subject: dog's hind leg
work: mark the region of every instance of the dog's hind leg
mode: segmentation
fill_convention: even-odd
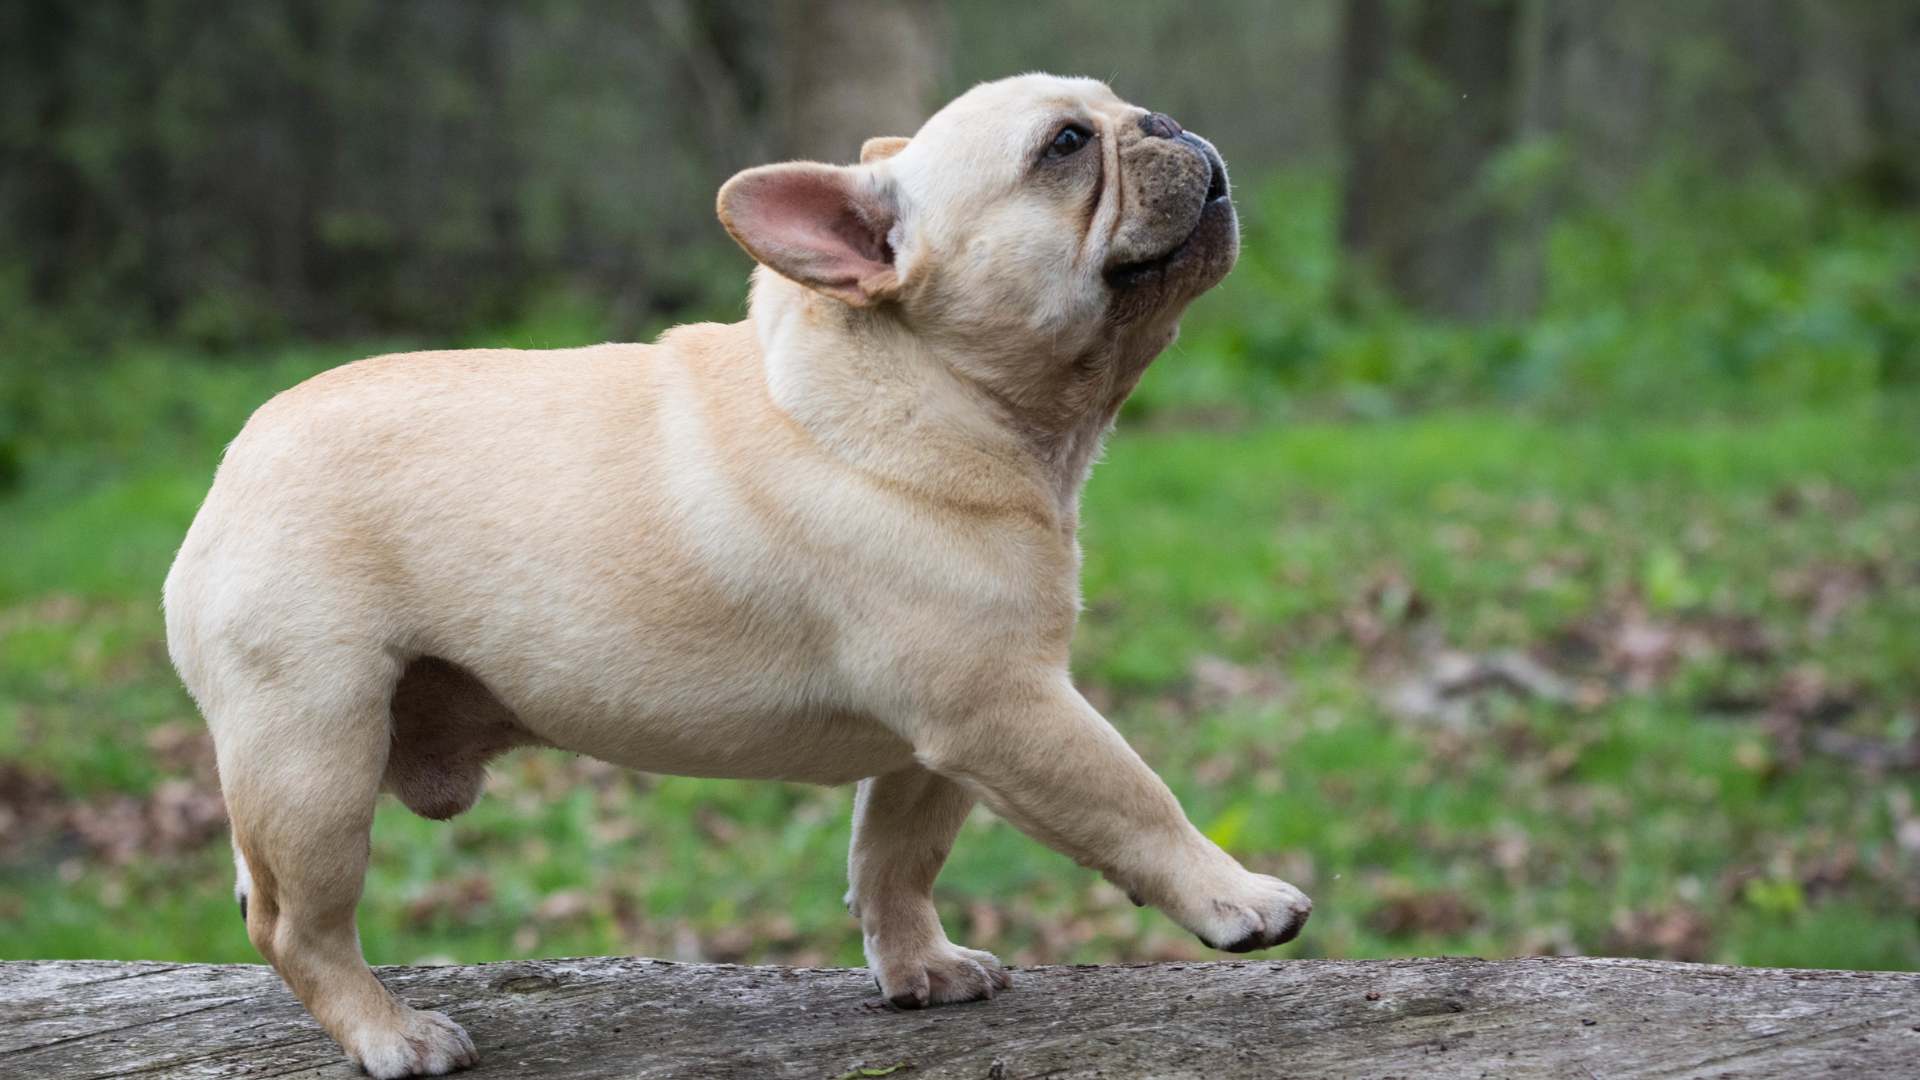
[[[216,738],[220,772],[242,873],[243,903],[249,938],[323,1027],[368,1074],[381,1079],[443,1073],[478,1060],[466,1033],[443,1015],[409,1009],[376,980],[362,956],[353,914],[364,883],[377,793],[389,751],[388,696],[398,674],[396,664],[381,654],[358,664],[330,665],[303,658],[300,674],[244,680],[246,688],[201,700]],[[343,667],[359,669],[348,677],[316,677],[328,667],[337,676]]]
[[[886,997],[899,1006],[908,1008],[993,997],[995,989],[1009,986],[1009,976],[990,953],[955,946],[948,941],[931,898],[932,885],[975,799],[957,783],[917,766],[861,781],[856,798],[850,861],[849,908],[860,918],[870,971]]]

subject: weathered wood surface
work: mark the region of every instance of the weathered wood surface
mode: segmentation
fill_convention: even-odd
[[[378,970],[385,983],[414,1005],[444,1010],[469,1028],[485,1060],[463,1077],[736,1077],[826,1079],[911,1062],[898,1079],[1047,1077],[1550,1078],[1558,1079],[1920,1077],[1920,974],[1749,969],[1605,959],[1233,962],[1019,969],[1012,988],[991,1001],[905,1013],[883,1005],[863,970],[675,964],[631,957]],[[97,962],[0,963],[0,1078],[358,1076],[267,967]]]

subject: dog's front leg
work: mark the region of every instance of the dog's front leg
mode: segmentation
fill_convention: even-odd
[[[907,1008],[992,997],[995,989],[1009,986],[1008,974],[992,954],[952,945],[944,933],[930,893],[956,834],[976,799],[965,787],[916,765],[902,770],[861,781],[856,798],[850,859],[849,907],[861,921],[866,955],[874,980],[893,1004]]]
[[[1283,943],[1295,937],[1311,912],[1311,902],[1295,887],[1274,877],[1249,872],[1190,823],[1167,787],[1062,674],[1039,684],[1005,688],[959,714],[931,720],[916,738],[916,757],[932,769],[965,784],[999,814],[1032,837],[1102,873],[1138,903],[1155,905],[1210,947],[1240,953]]]

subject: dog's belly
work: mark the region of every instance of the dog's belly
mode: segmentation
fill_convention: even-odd
[[[383,786],[422,816],[443,820],[470,809],[481,793],[488,761],[506,750],[527,745],[555,746],[648,772],[717,778],[770,779],[829,784],[847,783],[902,768],[912,761],[911,747],[880,725],[850,712],[815,710],[784,715],[772,708],[744,714],[647,719],[597,713],[593,710],[513,707],[470,669],[432,655],[409,662],[391,698],[392,740]]]
[[[556,746],[631,768],[659,774],[714,778],[775,780],[837,785],[893,771],[913,763],[913,747],[873,719],[846,712],[766,708],[743,713],[732,708],[688,709],[673,712],[546,710],[530,709],[529,727]]]
[[[818,603],[776,578],[730,595],[689,559],[666,564],[684,568],[678,574],[649,576],[646,567],[555,566],[550,573],[490,581],[487,593],[453,603],[410,604],[399,618],[413,627],[402,638],[474,675],[538,742],[632,768],[660,774],[841,784],[903,768],[912,763],[914,747],[874,714],[875,689],[849,673],[842,650],[878,648],[858,630],[824,628],[831,621]]]
[[[822,703],[817,673],[794,670],[793,658],[773,648],[756,657],[731,655],[732,649],[701,657],[646,654],[640,649],[610,649],[591,660],[561,666],[547,651],[536,646],[491,664],[466,654],[460,658],[535,741],[646,772],[699,777],[843,784],[900,769],[913,763],[913,746],[881,722],[855,708]]]
[[[613,724],[581,732],[582,738],[557,745],[617,764],[651,773],[711,778],[776,780],[831,785],[845,784],[901,769],[913,763],[912,746],[875,722],[851,717],[827,718],[772,718],[749,724],[684,719],[669,725],[639,723]],[[722,739],[698,738],[698,732],[709,724]]]

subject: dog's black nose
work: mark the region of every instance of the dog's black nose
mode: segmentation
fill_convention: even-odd
[[[1143,116],[1138,123],[1147,136],[1170,139],[1175,138],[1182,134],[1183,128],[1168,115],[1155,112]]]

